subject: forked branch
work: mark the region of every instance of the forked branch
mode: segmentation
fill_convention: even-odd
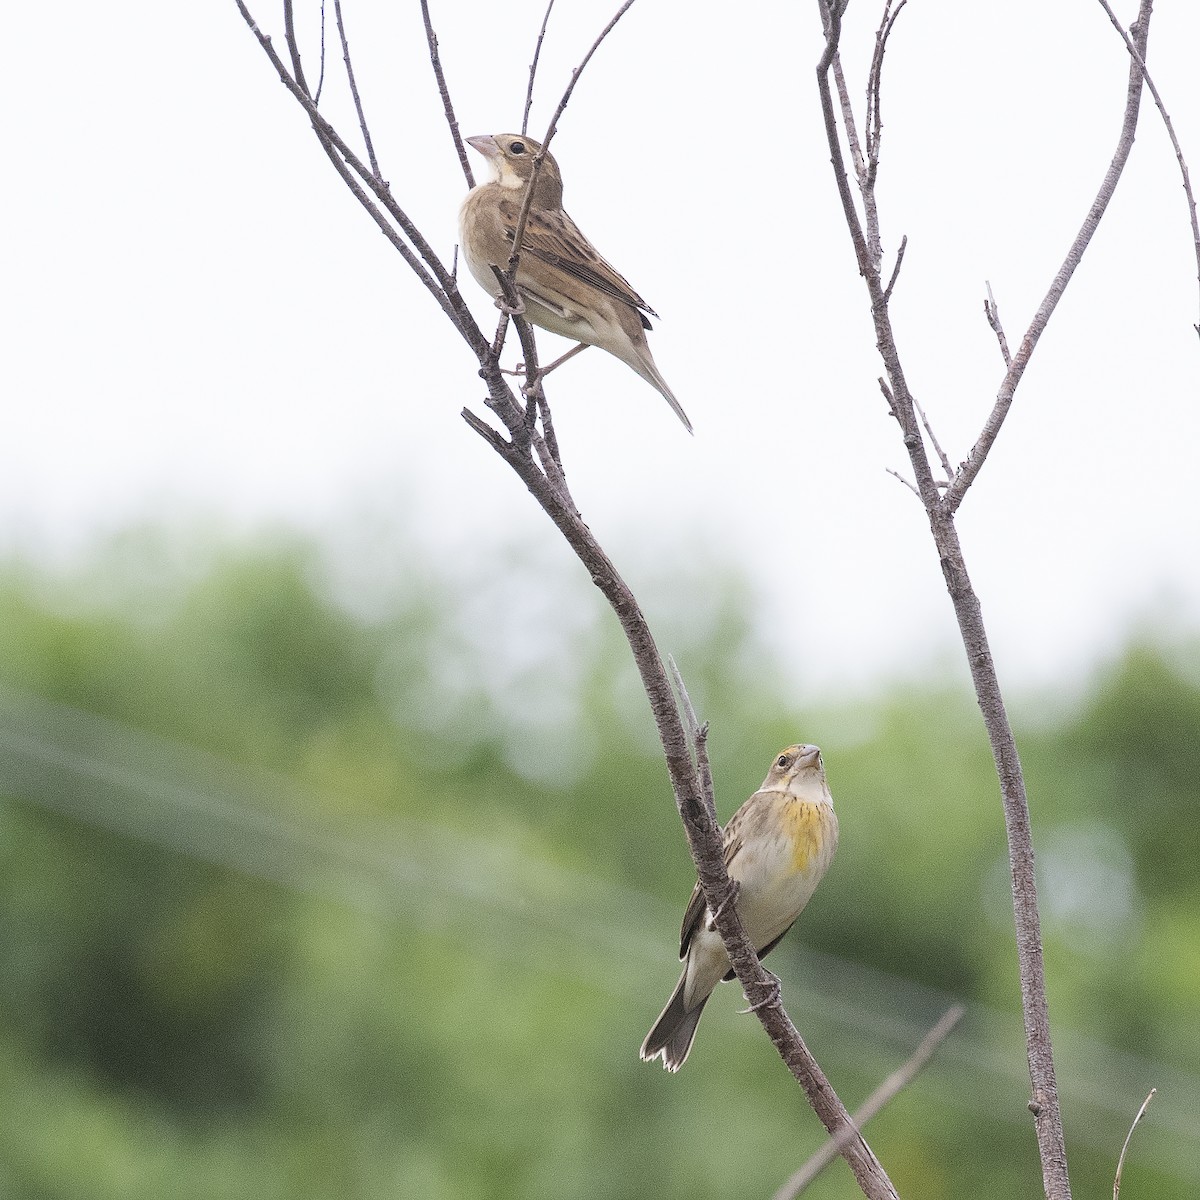
[[[1153,0],[1141,0],[1139,15],[1132,28],[1132,42],[1137,52],[1130,67],[1127,95],[1117,146],[1096,196],[1065,258],[1010,361],[991,412],[967,460],[962,464],[944,498],[951,513],[957,509],[977,476],[998,436],[1037,344],[1083,257],[1106,211],[1124,170],[1135,138],[1141,102],[1144,62]]]
[[[907,382],[889,312],[891,289],[881,279],[874,228],[874,177],[859,175],[868,227],[865,231],[850,189],[843,151],[843,133],[852,153],[856,145],[852,115],[846,115],[845,86],[838,84],[839,105],[831,81],[837,69],[843,4],[817,0],[827,41],[817,68],[817,82],[836,185],[861,276],[866,284],[878,347],[887,377],[884,391],[900,429],[952,602],[997,770],[1005,816],[1027,1050],[1034,1116],[1045,1194],[1048,1200],[1069,1200],[1070,1190],[1049,1025],[1028,804],[1020,760],[990,651],[980,604],[970,579],[954,519],[955,511],[979,472],[1003,424],[1014,395],[1038,341],[1088,245],[1121,176],[1136,131],[1151,0],[1143,0],[1132,37],[1140,58],[1131,64],[1125,112],[1117,148],[1098,195],[1048,293],[1007,367],[997,400],[970,457],[941,493],[935,482],[919,410]],[[894,29],[896,12],[888,0],[870,69],[868,135],[874,138],[879,107],[879,80],[888,36]],[[989,302],[988,318],[1002,337],[994,302]],[[838,126],[839,106],[843,112],[843,127]]]

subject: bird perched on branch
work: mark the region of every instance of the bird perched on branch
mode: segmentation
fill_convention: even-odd
[[[527,319],[543,329],[605,350],[624,362],[663,395],[690,433],[692,424],[654,363],[644,332],[652,327],[646,315],[658,316],[595,249],[562,208],[562,180],[556,160],[546,151],[537,178],[522,240],[515,283]],[[543,153],[540,143],[521,134],[473,136],[466,141],[488,159],[492,179],[472,189],[460,208],[460,241],[467,264],[475,280],[499,302],[503,293],[492,267],[507,271],[520,211],[537,156]]]
[[[731,817],[723,832],[725,866],[737,887],[735,906],[749,939],[761,958],[777,945],[803,910],[833,858],[838,843],[838,825],[818,746],[798,743],[779,753],[760,788]],[[647,1062],[661,1057],[665,1069],[677,1072],[688,1056],[704,1006],[719,981],[735,978],[725,949],[697,881],[682,921],[680,956],[686,963],[674,992],[641,1047],[640,1057]]]

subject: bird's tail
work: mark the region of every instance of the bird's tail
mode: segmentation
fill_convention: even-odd
[[[639,375],[653,386],[662,394],[690,434],[694,432],[690,420],[657,368],[643,337],[640,343],[634,342],[629,348],[630,352],[625,355],[614,349],[618,357],[622,357]]]
[[[708,999],[707,995],[691,1010],[685,1009],[684,996],[687,973],[686,967],[663,1011],[648,1034],[640,1049],[640,1058],[644,1061],[652,1061],[661,1056],[664,1068],[674,1073],[683,1065],[689,1053],[703,1009]]]
[[[689,433],[694,433],[692,425],[686,413],[659,372],[652,359],[642,364],[645,369],[639,372],[660,391]]]

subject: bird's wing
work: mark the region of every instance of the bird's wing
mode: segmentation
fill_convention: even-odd
[[[624,278],[599,254],[566,213],[561,210],[550,212],[530,210],[522,243],[522,253],[527,254],[577,280],[642,313],[658,316]],[[503,206],[507,235],[510,245],[514,237],[519,206],[506,202]],[[650,328],[649,323],[642,317],[643,327]]]
[[[707,911],[707,906],[698,880],[686,908],[681,927],[680,959],[685,956],[691,939]],[[742,844],[739,824],[736,813],[723,832],[724,844],[724,861],[727,871]]]

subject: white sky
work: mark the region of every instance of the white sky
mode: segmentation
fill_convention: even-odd
[[[481,546],[557,537],[524,490],[457,415],[483,395],[470,354],[335,176],[231,2],[178,6],[137,0],[125,5],[20,5],[8,14],[1,88],[10,119],[2,277],[0,545],[61,558],[100,534],[147,517],[214,518],[238,530],[279,521],[332,536],[356,510],[400,511],[454,562]],[[910,670],[948,653],[955,631],[921,510],[885,469],[907,463],[875,382],[880,366],[824,146],[812,66],[820,53],[815,3],[679,4],[639,0],[584,74],[555,141],[570,213],[663,317],[651,338],[656,360],[697,427],[690,439],[658,395],[618,362],[593,350],[563,369],[550,392],[570,480],[585,517],[635,586],[665,583],[652,564],[695,542],[750,576],[799,691]],[[1176,162],[1149,101],[1131,163],[1108,217],[1037,353],[997,449],[962,510],[961,530],[1004,678],[1046,684],[1106,654],[1136,619],[1200,626],[1199,387],[1197,272]],[[1014,346],[1090,203],[1115,144],[1126,79],[1125,51],[1096,2],[911,0],[898,25],[886,69],[882,211],[887,253],[910,238],[894,311],[908,377],[954,462],[967,455],[1003,373],[981,303],[989,279]],[[352,51],[386,173],[400,202],[449,258],[463,186],[433,90],[417,5],[345,0]],[[493,4],[434,1],[434,18],[464,134],[517,129],[542,0]],[[1149,61],[1195,171],[1200,174],[1200,5],[1159,3]],[[564,0],[551,19],[531,132],[539,137],[571,70],[614,7],[613,0]],[[857,95],[879,5],[853,0],[844,58]],[[468,278],[464,284],[486,329],[495,313]],[[264,26],[278,19],[275,2],[256,6]]]

